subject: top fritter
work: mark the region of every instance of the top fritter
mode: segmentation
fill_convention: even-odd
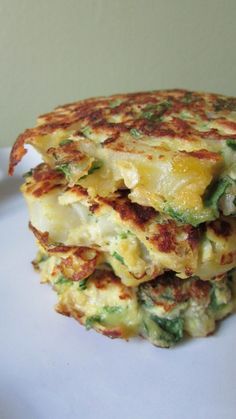
[[[32,144],[42,155],[46,163],[64,173],[69,185],[78,184],[86,188],[91,196],[108,196],[118,189],[126,188],[130,190],[129,199],[141,205],[150,206],[161,212],[165,213],[181,222],[196,225],[206,221],[216,219],[221,211],[226,215],[236,215],[236,98],[213,94],[192,92],[184,90],[167,90],[125,94],[89,99],[59,107],[52,112],[39,117],[37,127],[27,130],[19,136],[12,150],[9,172],[13,173],[14,166],[19,162],[25,153],[24,144]]]

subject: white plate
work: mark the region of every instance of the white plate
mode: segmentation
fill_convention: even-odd
[[[35,165],[35,155],[26,158],[17,170],[18,176],[8,179],[4,173],[7,166],[7,159],[9,150],[0,150],[0,223],[1,239],[0,338],[0,419],[125,419],[178,419],[236,419],[236,364],[234,354],[236,346],[236,317],[232,316],[224,320],[216,335],[208,338],[191,340],[172,349],[159,349],[140,339],[130,341],[110,340],[92,331],[88,332],[73,320],[56,314],[53,310],[55,295],[47,285],[40,285],[38,276],[33,270],[30,263],[34,256],[36,249],[33,238],[27,227],[28,218],[25,204],[17,189],[20,182],[18,175]]]

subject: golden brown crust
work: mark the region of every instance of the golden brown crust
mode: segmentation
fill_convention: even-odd
[[[212,285],[211,283],[202,281],[196,278],[194,278],[185,282],[177,277],[170,273],[161,276],[149,282],[142,285],[144,289],[150,290],[150,294],[154,300],[158,301],[158,305],[162,305],[165,311],[167,312],[173,309],[175,305],[183,303],[191,298],[196,300],[200,300],[209,299]],[[165,299],[168,294],[168,290],[170,294],[169,297],[170,301],[166,300]]]
[[[217,153],[211,152],[207,150],[203,149],[199,150],[190,152],[182,152],[182,153],[187,155],[190,156],[197,158],[201,160],[210,160],[216,162],[217,162],[221,160],[221,156]]]
[[[46,194],[56,188],[63,186],[65,183],[65,179],[63,175],[57,171],[52,169],[46,164],[42,163],[32,170],[32,178],[26,179],[25,190],[26,193],[31,194],[35,197],[38,198]]]
[[[222,140],[235,139],[236,123],[233,119],[232,112],[236,110],[236,98],[209,93],[193,92],[181,89],[168,90],[115,95],[108,97],[92,98],[58,107],[52,112],[41,116],[38,121],[38,126],[27,130],[18,137],[11,153],[10,159],[9,174],[13,174],[14,168],[26,152],[24,148],[24,143],[33,143],[36,137],[51,134],[58,130],[64,130],[83,137],[82,127],[89,126],[95,135],[106,133],[106,139],[103,144],[104,147],[111,148],[117,151],[125,150],[125,144],[119,141],[122,133],[130,134],[131,129],[140,130],[145,137],[179,139],[189,142],[193,142],[200,139]],[[214,125],[202,130],[199,126],[199,121],[202,123]],[[187,111],[191,116],[185,120],[180,113]],[[209,154],[203,153],[200,158],[210,158]],[[137,139],[133,138],[134,146]]]
[[[205,282],[196,279],[195,281],[192,281],[191,286],[189,290],[189,294],[192,298],[201,300],[208,297],[211,286],[208,282],[205,281]]]
[[[56,161],[60,162],[60,164],[65,164],[69,162],[72,163],[82,163],[86,158],[86,157],[78,148],[74,142],[71,143],[61,144],[60,148],[50,147],[47,151],[48,156],[53,156]]]
[[[200,233],[199,228],[195,228],[190,225],[179,225],[174,221],[169,219],[162,223],[156,222],[155,224],[155,217],[157,220],[158,214],[153,208],[139,205],[130,201],[124,191],[120,191],[116,194],[115,199],[101,198],[97,198],[98,202],[90,207],[90,210],[94,212],[99,212],[100,208],[99,202],[101,204],[101,209],[103,202],[113,208],[123,221],[131,223],[135,230],[139,230],[146,231],[146,239],[159,251],[165,253],[173,252],[176,254],[185,254],[189,253],[197,248],[199,241]],[[186,239],[180,243],[177,237],[185,232]],[[148,234],[148,225],[152,222],[152,227],[151,234]]]
[[[158,228],[158,233],[154,234],[153,236],[150,240],[158,250],[165,253],[169,253],[173,251],[176,251],[177,244],[176,239],[177,228],[176,224],[172,222],[167,222],[169,223],[159,225]]]
[[[9,171],[9,175],[13,176],[15,166],[20,162],[23,157],[27,152],[27,151],[24,147],[24,145],[26,142],[28,138],[28,132],[31,130],[26,130],[23,134],[19,135],[11,151],[10,156]]]
[[[104,198],[98,198],[101,203],[104,203],[110,206],[119,214],[121,219],[125,221],[131,221],[135,226],[143,229],[147,223],[153,219],[158,214],[157,211],[150,207],[144,206],[138,205],[140,204],[133,203],[127,198],[128,193],[124,191],[120,191],[117,195],[116,199]],[[99,203],[95,206],[90,207],[91,211],[94,212],[99,209]]]
[[[58,266],[61,272],[65,277],[74,281],[78,281],[88,277],[93,273],[98,263],[99,253],[95,250],[83,247],[78,247],[76,251],[72,254],[66,258],[63,258]]]
[[[59,256],[59,257],[63,255],[60,262],[57,266],[57,269],[67,278],[73,281],[79,281],[91,275],[95,270],[97,266],[100,261],[100,254],[97,250],[86,247],[71,246],[67,246],[60,244],[50,243],[49,236],[48,232],[41,232],[37,229],[29,222],[29,227],[34,234],[40,244],[47,253],[51,255]]]

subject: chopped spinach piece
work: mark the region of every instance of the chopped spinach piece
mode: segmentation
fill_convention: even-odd
[[[170,295],[166,293],[167,294],[163,293],[165,294],[161,294],[160,297],[165,300],[174,302],[175,300],[172,295]]]
[[[86,126],[80,129],[80,130],[83,134],[85,137],[89,138],[89,137],[92,133],[91,128],[88,126]]]
[[[143,134],[137,129],[136,128],[132,128],[131,130],[130,128],[130,134],[136,139],[140,139],[138,138],[142,137]]]
[[[146,119],[152,122],[162,121],[162,117],[166,111],[170,108],[172,104],[171,102],[167,100],[167,101],[157,104],[150,104],[145,107],[142,112],[141,117]]]
[[[228,139],[226,142],[227,146],[231,148],[232,150],[236,151],[236,139]]]
[[[147,104],[143,110],[146,111],[151,111],[162,112],[170,108],[172,105],[171,101],[167,100],[166,101],[159,103],[153,103]]]
[[[193,97],[193,93],[191,92],[186,92],[185,96],[182,99],[182,103],[187,104],[189,104],[193,102],[195,98]]]
[[[66,139],[62,140],[59,144],[61,146],[72,143],[74,141],[70,139]]]
[[[180,117],[180,118],[185,120],[191,118],[191,114],[187,112],[183,111],[182,112],[181,111],[179,115]]]
[[[92,174],[95,171],[101,168],[103,164],[101,161],[97,161],[93,162],[91,167],[88,172],[88,175]]]
[[[66,176],[66,178],[70,177],[71,173],[70,166],[68,163],[64,163],[60,165],[58,165],[57,164],[56,169],[61,172]]]
[[[39,261],[38,259],[37,263],[41,263],[49,259],[49,255],[43,254],[42,256],[41,254]]]
[[[109,107],[113,109],[114,108],[118,107],[120,104],[121,106],[122,100],[118,98],[116,99],[111,102],[110,101]]]
[[[201,223],[208,220],[209,218],[209,216],[201,216],[200,214],[192,213],[189,211],[185,211],[183,212],[176,210],[173,208],[167,205],[164,209],[166,213],[179,222],[179,223],[184,224],[190,224],[194,226],[198,226]]]
[[[101,168],[103,164],[101,161],[97,161],[93,162],[91,167],[88,171],[88,173],[80,178],[80,180],[82,180],[86,178],[87,178],[87,176],[93,173],[97,170]]]
[[[177,211],[171,207],[169,207],[166,209],[168,214],[173,218],[182,223],[185,223],[185,218],[184,214],[180,213],[182,212]]]
[[[73,281],[72,281],[65,277],[61,275],[55,282],[54,284],[57,285],[72,284]]]
[[[144,308],[149,309],[153,307],[154,305],[154,301],[152,297],[153,296],[150,296],[147,288],[147,293],[145,287],[140,286],[139,288],[138,295],[138,300]]]
[[[150,111],[145,111],[144,113],[143,111],[142,117],[148,120],[153,122],[156,121],[161,121],[161,117],[159,115],[155,115],[154,112]]]
[[[85,326],[87,330],[91,329],[94,325],[94,323],[99,323],[103,320],[102,319],[100,315],[95,315],[91,316],[86,319]]]
[[[228,305],[225,303],[220,303],[219,305],[216,295],[216,287],[214,283],[212,289],[211,294],[211,298],[209,306],[210,309],[214,311],[218,311],[222,309]]]
[[[233,270],[232,268],[229,272],[228,270],[227,276],[227,280],[230,286],[232,285],[232,281],[233,281],[236,270],[234,267]]]
[[[122,239],[126,239],[128,236],[129,235],[125,232],[121,232],[123,233],[120,233],[119,237]]]
[[[160,328],[165,332],[166,332],[171,335],[171,337],[174,342],[178,342],[183,336],[183,327],[184,323],[183,319],[180,318],[170,319],[163,318],[153,315],[152,314],[151,319],[156,323],[157,323]]]
[[[108,267],[110,269],[112,269],[112,267],[110,263],[109,262],[105,262],[104,265]]]
[[[106,313],[111,314],[119,312],[122,310],[120,306],[104,306],[103,309]]]
[[[79,281],[79,290],[81,290],[81,291],[86,289],[87,288],[87,284],[88,278],[86,278],[84,279]]]
[[[232,179],[228,177],[224,177],[214,184],[208,193],[208,197],[205,200],[205,204],[207,207],[211,207],[213,210],[215,215],[218,216],[218,203],[220,199],[224,194],[229,186],[232,185]]]
[[[143,320],[143,325],[146,337],[147,336],[149,336],[150,332],[149,334],[149,329],[147,323],[146,324],[145,320]]]
[[[122,239],[127,239],[129,235],[133,235],[131,231],[127,230],[128,231],[124,231],[119,234],[119,237]]]
[[[227,110],[228,111],[236,111],[236,98],[218,98],[214,105],[214,110],[217,111]]]
[[[121,263],[124,265],[125,265],[124,260],[124,258],[115,251],[114,251],[112,255],[114,257]]]
[[[33,169],[30,169],[29,171],[23,174],[24,179],[25,178],[29,177],[33,175]]]

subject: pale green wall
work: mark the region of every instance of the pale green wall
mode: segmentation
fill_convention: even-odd
[[[34,124],[36,115],[51,110],[55,105],[85,97],[119,92],[172,87],[183,87],[195,89],[202,89],[236,95],[236,0],[47,0],[0,0],[0,145],[12,144],[18,132]]]

